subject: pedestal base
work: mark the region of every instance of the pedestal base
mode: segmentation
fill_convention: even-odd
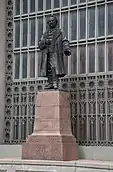
[[[27,142],[28,143],[24,143],[22,147],[23,151],[22,152],[23,157],[21,158],[26,159],[43,160],[50,160],[63,161],[67,161],[76,160],[77,159],[76,150],[76,141],[74,137],[75,136],[69,135],[71,136],[54,136],[50,135],[48,136],[44,136],[32,135]]]
[[[26,143],[23,143],[22,148],[22,159],[42,160],[46,160],[67,161],[77,160],[76,140],[72,134],[71,132],[71,128],[70,115],[69,106],[68,93],[59,91],[46,91],[38,94],[37,100],[36,103],[36,110],[35,119],[34,130],[33,134],[28,137],[26,141]]]

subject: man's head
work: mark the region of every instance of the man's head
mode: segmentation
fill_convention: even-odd
[[[47,24],[48,24],[50,28],[55,28],[58,22],[57,18],[55,16],[51,15],[47,22]]]

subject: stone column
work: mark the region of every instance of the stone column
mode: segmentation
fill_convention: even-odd
[[[77,159],[76,140],[71,131],[70,113],[69,100],[68,94],[67,92],[59,91],[42,91],[44,92],[39,92],[36,102],[36,106],[34,130],[33,134],[28,137],[26,141],[27,142],[22,145],[22,159],[26,159],[45,160],[49,160],[68,161],[75,160]]]

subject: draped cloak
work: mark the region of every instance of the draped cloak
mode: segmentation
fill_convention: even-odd
[[[48,45],[46,43],[46,39],[48,39],[49,28],[44,34],[43,33],[41,40],[39,42],[39,47],[41,51],[41,55],[39,59],[38,68],[38,73],[39,77],[47,77],[47,63],[48,53],[51,54],[51,59],[52,67],[54,67],[56,72],[56,74],[58,77],[62,77],[66,75],[64,61],[64,57],[66,58],[66,56],[64,56],[64,53],[66,50],[69,50],[69,42],[66,37],[64,33],[61,29],[57,28],[55,28],[53,34],[53,38],[51,44],[51,46],[50,44],[48,48]]]

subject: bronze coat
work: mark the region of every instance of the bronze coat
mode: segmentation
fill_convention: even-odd
[[[59,77],[62,77],[66,75],[64,61],[64,57],[67,57],[64,54],[65,50],[69,50],[69,42],[66,38],[65,34],[64,33],[61,29],[57,28],[57,30],[56,28],[53,34],[53,39],[51,45],[52,64],[53,67],[55,67],[56,73]],[[40,41],[39,42],[39,47],[41,51],[41,55],[39,59],[38,68],[38,75],[41,77],[47,77],[47,59],[48,47],[45,42],[46,39],[48,39],[48,31],[44,33]]]

